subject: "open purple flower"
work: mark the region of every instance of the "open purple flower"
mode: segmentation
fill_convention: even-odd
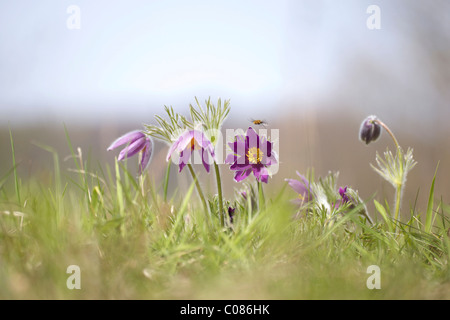
[[[300,182],[299,180],[291,179],[285,179],[288,183],[291,188],[298,194],[298,197],[292,201],[294,203],[300,205],[302,205],[312,200],[312,194],[311,194],[309,181],[302,175],[297,171],[297,174],[300,178]]]
[[[191,131],[186,131],[182,134],[179,137],[172,145],[169,150],[166,160],[169,161],[175,151],[179,153],[178,166],[179,164],[179,171],[180,173],[187,163],[189,163],[191,156],[196,149],[200,155],[202,163],[208,173],[210,169],[211,160],[210,155],[215,162],[215,157],[214,148],[211,142],[207,138],[202,131],[196,130],[189,130]]]
[[[252,172],[258,181],[267,183],[269,175],[268,167],[277,163],[276,157],[272,149],[272,143],[268,141],[265,137],[260,137],[253,128],[249,127],[245,136],[241,135],[235,137],[235,141],[229,144],[233,152],[233,153],[228,154],[224,163],[231,164],[230,169],[236,171],[234,178],[236,182],[240,182],[249,176]]]
[[[139,174],[140,176],[147,167],[150,162],[152,154],[153,145],[152,140],[148,137],[142,132],[137,130],[125,134],[117,139],[108,147],[108,151],[112,150],[120,146],[127,145],[119,154],[118,159],[120,161],[133,156],[138,153],[142,151],[142,154],[139,166]]]

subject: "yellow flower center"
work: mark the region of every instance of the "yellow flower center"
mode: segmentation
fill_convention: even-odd
[[[200,146],[194,138],[192,138],[190,143],[191,149],[192,150],[198,150],[202,148]]]
[[[259,148],[253,147],[254,148],[250,148],[247,153],[247,157],[248,161],[252,164],[260,164],[263,156],[263,153]]]

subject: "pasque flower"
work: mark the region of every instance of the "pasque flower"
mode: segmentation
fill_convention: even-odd
[[[234,142],[229,143],[232,153],[228,154],[225,161],[227,164],[231,164],[230,169],[236,171],[234,178],[236,182],[240,182],[249,176],[252,172],[258,181],[267,183],[269,175],[268,167],[277,163],[275,152],[272,150],[274,145],[264,137],[258,135],[252,127],[249,127],[245,136],[243,135],[236,136]]]
[[[300,205],[304,204],[312,200],[312,194],[311,194],[309,181],[302,175],[297,171],[297,175],[300,177],[300,181],[295,179],[285,179],[288,183],[291,188],[298,194],[298,197],[292,201],[294,203]]]
[[[367,144],[372,141],[374,141],[379,137],[382,127],[391,137],[396,147],[395,157],[392,152],[388,150],[384,153],[384,160],[377,152],[376,157],[378,168],[372,165],[373,169],[393,185],[396,190],[394,215],[394,219],[398,220],[400,216],[400,210],[403,191],[406,181],[407,173],[416,165],[416,161],[413,158],[413,152],[411,148],[407,150],[406,154],[404,154],[402,149],[393,133],[385,123],[380,120],[375,116],[369,116],[362,123],[359,134],[361,140]]]
[[[347,192],[348,188],[346,185],[344,188],[342,187],[339,188],[338,192],[341,197],[340,201],[335,204],[335,208],[338,208],[346,204],[346,203],[350,203],[351,201],[349,197],[348,190]]]
[[[126,147],[119,152],[118,160],[120,161],[133,156],[141,151],[142,154],[139,166],[139,174],[142,174],[150,162],[152,154],[153,144],[151,138],[147,136],[142,132],[138,130],[129,132],[115,140],[107,149],[109,151],[121,146],[126,145]]]
[[[180,173],[185,166],[185,165],[189,163],[191,156],[195,150],[198,151],[201,157],[202,163],[207,172],[209,172],[211,163],[210,156],[215,160],[214,148],[212,144],[202,131],[201,131],[195,129],[191,130],[183,132],[171,146],[168,153],[166,160],[169,161],[174,153],[174,152],[178,152],[179,156],[178,162],[179,168]]]
[[[381,127],[376,116],[371,115],[366,118],[362,123],[360,128],[359,135],[360,140],[368,144],[373,141],[376,141],[379,137],[381,133]]]

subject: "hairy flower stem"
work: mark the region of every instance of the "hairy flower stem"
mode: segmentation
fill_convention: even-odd
[[[258,181],[257,182],[258,189],[259,207],[259,211],[261,211],[265,206],[265,198],[263,190],[263,186],[262,182]]]
[[[165,178],[164,183],[164,202],[168,201],[167,200],[168,184],[169,180],[170,172],[172,162],[173,161],[169,160],[167,166]]]
[[[219,215],[221,224],[221,228],[225,226],[225,214],[223,208],[223,202],[222,189],[221,182],[220,171],[219,167],[215,161],[214,160],[214,165],[216,177],[217,186],[219,205]]]
[[[401,201],[403,191],[404,183],[403,185],[404,180],[403,178],[404,174],[403,165],[403,157],[402,150],[395,136],[392,131],[388,128],[388,126],[378,119],[374,120],[385,129],[389,134],[392,138],[396,146],[397,150],[397,158],[399,159],[399,163],[400,167],[399,169],[402,175],[402,179],[399,179],[401,180],[397,182],[396,188],[395,186],[396,192],[395,202],[394,221],[398,221],[400,213]],[[395,229],[396,232],[397,227],[397,223]]]
[[[207,204],[197,176],[194,171],[194,170],[191,164],[187,164],[187,168],[188,167],[196,186],[198,194],[203,205],[205,213],[206,218],[209,225],[209,212]]]
[[[396,196],[395,213],[394,220],[397,221],[398,221],[399,217],[400,208],[402,193],[402,188],[403,188],[402,184],[401,184],[397,186],[396,191]],[[396,232],[397,227],[397,223],[395,229]]]
[[[393,133],[386,124],[384,124],[381,120],[377,119],[373,121],[375,122],[382,126],[389,134],[392,138],[398,150],[399,149],[400,149],[398,142]]]

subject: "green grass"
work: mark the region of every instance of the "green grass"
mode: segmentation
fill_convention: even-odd
[[[61,172],[56,150],[40,146],[53,155],[54,170],[45,181],[34,178],[25,181],[16,175],[16,162],[0,179],[0,298],[5,299],[450,299],[448,217],[449,207],[441,203],[435,206],[434,177],[430,189],[430,200],[424,216],[412,209],[410,219],[397,224],[397,232],[393,232],[395,225],[388,207],[376,202],[379,213],[376,225],[369,225],[352,212],[332,224],[316,210],[307,216],[295,218],[296,209],[290,202],[293,192],[283,189],[273,195],[265,191],[265,206],[258,211],[250,200],[238,202],[233,230],[221,228],[219,217],[213,215],[212,227],[208,226],[202,206],[198,200],[194,184],[182,196],[178,192],[164,200],[166,185],[156,185],[148,176],[137,178],[122,165],[116,162],[114,167],[92,169],[82,157],[81,150],[71,150],[76,172]],[[68,265],[79,265],[81,272],[81,290],[69,290],[66,285]],[[367,267],[377,264],[381,270],[381,290],[369,290],[365,284],[368,278]],[[210,199],[210,208],[217,213],[217,199]]]

